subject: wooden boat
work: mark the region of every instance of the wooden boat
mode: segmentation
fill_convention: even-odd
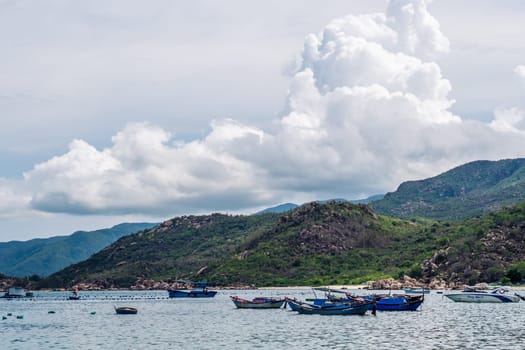
[[[236,296],[230,296],[230,298],[233,302],[237,308],[263,309],[276,309],[281,307],[285,303],[286,299],[284,298],[259,297],[249,300],[243,299]]]
[[[487,303],[500,303],[519,302],[521,297],[511,294],[508,288],[502,287],[487,291],[488,290],[481,290],[470,287],[463,289],[463,292],[445,294],[446,297],[455,302]]]
[[[363,315],[370,309],[374,302],[368,301],[361,302],[341,303],[328,305],[319,305],[311,304],[297,300],[288,298],[286,300],[288,306],[290,306],[291,310],[297,312],[301,314],[334,315]]]
[[[129,307],[115,307],[115,310],[117,314],[137,314],[138,312],[139,311],[135,308]]]

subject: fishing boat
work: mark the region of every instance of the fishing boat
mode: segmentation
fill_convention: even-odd
[[[338,303],[359,302],[365,300],[373,303],[370,307],[375,307],[376,310],[381,311],[412,311],[417,310],[424,301],[424,295],[394,294],[382,294],[360,295],[355,295],[347,292],[348,290],[333,289],[327,288],[316,288],[313,290],[324,291],[325,293],[325,298],[319,298],[313,299],[313,303],[320,306],[328,304]]]
[[[24,288],[18,287],[11,287],[7,289],[9,290],[1,297],[4,298],[12,299],[19,298],[23,298],[28,297],[27,293]]]
[[[429,294],[430,292],[430,290],[425,288],[405,288],[404,291],[405,293],[410,294]]]
[[[80,296],[78,292],[78,287],[75,287],[74,291],[73,291],[72,295],[71,295],[67,298],[70,300],[80,300]]]
[[[424,295],[394,294],[391,295],[375,295],[367,297],[370,299],[375,299],[376,307],[378,311],[414,311],[418,309],[424,301]]]
[[[216,295],[217,291],[207,289],[207,282],[197,282],[183,281],[184,288],[168,289],[169,297],[172,298],[210,298]]]
[[[243,299],[237,296],[230,296],[230,298],[233,302],[237,308],[263,309],[276,309],[281,307],[285,303],[286,299],[284,298],[259,297],[249,300]]]
[[[471,287],[466,287],[463,291],[455,293],[451,293],[445,294],[446,297],[455,302],[487,303],[500,303],[519,302],[521,297],[511,294],[509,289],[505,287],[501,287],[490,290],[482,290]]]
[[[299,313],[299,314],[322,315],[364,315],[370,308],[373,302],[367,301],[361,302],[339,303],[321,305],[317,305],[304,302],[295,299],[287,298],[286,301],[291,310]]]
[[[138,312],[139,311],[135,308],[129,307],[115,307],[115,310],[117,314],[137,314]]]

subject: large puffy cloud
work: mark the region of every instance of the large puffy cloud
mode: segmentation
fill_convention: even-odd
[[[179,141],[160,127],[146,123],[131,124],[112,138],[112,146],[100,151],[82,140],[73,141],[67,153],[38,165],[25,175],[25,182],[33,188],[32,207],[43,211],[84,213],[184,213],[209,210],[233,210],[270,204],[283,200],[353,197],[392,190],[400,181],[430,176],[467,161],[521,156],[525,154],[523,112],[518,109],[500,109],[490,123],[464,121],[448,109],[455,102],[450,98],[451,84],[442,75],[439,65],[431,59],[448,51],[448,39],[440,32],[438,23],[427,10],[427,0],[391,0],[385,13],[345,17],[332,21],[321,33],[308,35],[305,41],[301,64],[292,77],[287,101],[283,114],[272,131],[265,131],[230,120],[215,121],[209,134],[201,139],[190,142]]]
[[[33,207],[44,211],[81,213],[119,213],[138,212],[155,214],[201,210],[208,208],[232,207],[236,209],[255,205],[265,193],[257,193],[256,181],[250,176],[255,173],[249,163],[236,158],[221,150],[221,143],[234,142],[238,138],[260,137],[259,133],[251,128],[236,124],[232,120],[214,124],[212,132],[203,140],[176,144],[170,143],[171,135],[159,127],[145,123],[131,124],[112,138],[112,147],[100,151],[81,140],[73,141],[67,154],[37,165],[33,170],[25,174],[25,180],[38,190],[32,200]],[[220,203],[226,196],[231,201],[224,205]]]

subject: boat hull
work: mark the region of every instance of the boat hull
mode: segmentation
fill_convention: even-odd
[[[424,300],[423,296],[419,297],[413,297],[396,296],[392,297],[388,297],[382,298],[376,301],[376,309],[379,311],[416,311],[420,307]]]
[[[128,307],[118,307],[120,308],[115,308],[116,313],[119,314],[137,314],[138,312],[138,310],[134,308]]]
[[[239,298],[235,297],[231,297],[232,301],[237,308],[244,309],[277,309],[282,307],[285,302],[285,299],[259,298],[257,298],[252,301],[246,300]]]
[[[218,291],[206,290],[199,290],[193,289],[191,290],[168,290],[170,299],[171,298],[210,298],[215,296],[217,292]]]

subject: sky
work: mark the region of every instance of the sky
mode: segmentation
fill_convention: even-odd
[[[179,215],[218,213],[245,214],[282,203],[334,198],[356,199],[392,191],[403,181],[427,178],[472,160],[525,157],[525,3],[520,0],[305,0],[250,2],[237,0],[184,2],[167,0],[133,1],[0,0],[0,241],[25,240],[109,227],[122,222],[159,222]]]

